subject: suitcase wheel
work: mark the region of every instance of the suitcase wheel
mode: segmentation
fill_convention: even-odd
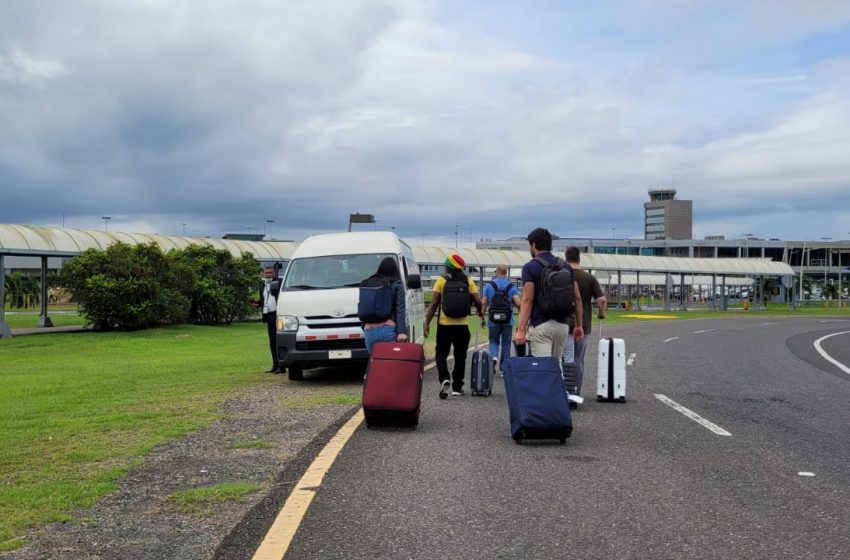
[[[597,398],[597,402],[601,402],[605,399],[600,395],[598,395]]]
[[[560,438],[560,442],[562,445],[566,443],[566,438]]]
[[[487,396],[490,396],[492,393],[492,391],[488,391],[487,394]]]
[[[619,400],[621,403],[625,403],[626,402],[626,398],[625,396],[621,396],[619,399]]]
[[[516,444],[520,444],[522,443],[522,439],[521,437],[517,437],[515,438],[514,439]]]

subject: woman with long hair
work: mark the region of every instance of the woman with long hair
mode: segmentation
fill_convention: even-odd
[[[392,310],[390,318],[381,322],[365,323],[363,327],[367,349],[371,355],[372,346],[377,342],[404,342],[408,340],[406,320],[405,290],[401,278],[399,267],[394,257],[385,257],[379,264],[377,271],[372,278],[378,278],[384,281],[392,293]]]

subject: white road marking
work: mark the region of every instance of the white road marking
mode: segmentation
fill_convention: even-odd
[[[664,340],[663,342],[668,342],[679,339],[679,337],[677,336],[675,337],[669,338]]]
[[[700,334],[714,331],[718,330],[715,328],[711,328],[713,329],[708,329],[696,331],[693,332],[693,334]]]
[[[762,326],[772,325],[776,325],[780,323],[772,322],[764,322],[766,323],[761,323]]]
[[[836,319],[831,319],[829,320],[820,320],[819,323],[841,323],[846,322],[846,320]]]
[[[732,434],[724,429],[700,416],[694,412],[675,402],[662,394],[653,394],[657,399],[716,434],[722,436],[731,436]]]
[[[797,473],[799,476],[806,477],[814,477],[815,475],[815,473],[811,472],[802,471]]]
[[[627,364],[628,366],[632,366],[634,362],[636,355],[635,353],[631,353],[628,357]]]
[[[850,367],[847,366],[836,360],[824,351],[821,345],[821,342],[834,336],[850,333],[850,331],[845,331],[823,336],[814,342],[814,347],[822,357],[837,367],[845,373],[850,374]]]

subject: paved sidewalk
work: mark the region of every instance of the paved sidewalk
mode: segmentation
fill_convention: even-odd
[[[80,332],[90,330],[90,327],[79,325],[70,325],[68,326],[42,327],[32,328],[25,328],[11,329],[11,335],[14,337],[18,336],[55,333]]]

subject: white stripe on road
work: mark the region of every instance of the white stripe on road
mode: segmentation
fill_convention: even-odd
[[[842,332],[834,333],[820,338],[814,342],[815,349],[819,352],[822,357],[846,373],[850,375],[850,367],[847,366],[836,360],[824,351],[821,345],[821,342],[834,336],[850,333],[850,331],[844,331]]]
[[[700,334],[708,332],[716,331],[717,329],[715,328],[711,328],[713,329],[708,329],[696,331],[693,332],[693,334]]]
[[[772,322],[764,322],[766,323],[761,323],[762,326],[772,325],[776,325],[780,323]]]
[[[663,342],[668,342],[679,339],[679,337],[677,336],[675,337],[669,338],[664,340]]]
[[[662,402],[716,434],[722,436],[731,436],[731,433],[713,423],[703,418],[697,414],[672,400],[662,394],[654,394],[655,397]]]
[[[628,366],[632,366],[634,362],[636,355],[637,354],[633,353],[628,356],[627,364]]]

